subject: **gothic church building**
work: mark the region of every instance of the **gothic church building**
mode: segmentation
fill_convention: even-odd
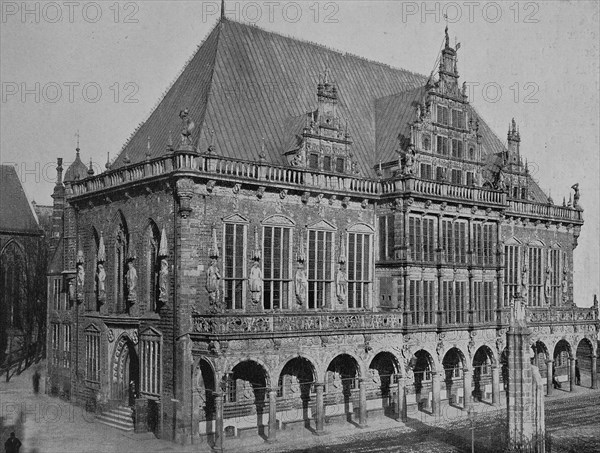
[[[513,119],[504,145],[474,109],[459,78],[456,50],[449,45],[447,29],[436,75],[428,77],[222,18],[151,113],[102,173],[96,174],[78,158],[63,176],[60,162],[54,197],[55,256],[49,270],[48,340],[50,387],[123,429],[149,430],[178,442],[207,442],[220,448],[228,436],[264,436],[272,441],[280,429],[294,425],[319,433],[339,418],[361,425],[383,413],[403,420],[412,410],[440,414],[447,403],[465,409],[475,399],[498,405],[504,393],[505,340],[511,303],[517,297],[525,300],[533,350],[543,378],[553,373],[573,390],[576,357],[582,372],[582,385],[597,387],[598,308],[577,308],[573,299],[573,255],[583,222],[577,184],[568,202],[558,205],[538,187],[528,171],[524,156],[535,152],[521,146],[521,132]]]

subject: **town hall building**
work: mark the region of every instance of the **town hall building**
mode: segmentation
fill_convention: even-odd
[[[81,161],[79,148],[75,161],[64,174],[60,161],[54,199],[55,256],[49,271],[48,342],[50,389],[98,413],[98,418],[126,429],[147,430],[178,442],[208,442],[220,448],[229,436],[261,436],[274,441],[279,430],[294,425],[318,433],[339,418],[362,426],[382,413],[402,420],[413,410],[439,415],[447,404],[467,409],[473,399],[499,405],[505,389],[506,334],[513,298],[525,300],[533,353],[551,394],[553,373],[566,389],[575,389],[575,358],[582,372],[582,385],[597,387],[598,307],[578,308],[573,297],[573,255],[583,223],[578,184],[565,202],[557,204],[537,186],[524,162],[536,152],[526,147],[528,131],[511,118],[505,144],[471,106],[457,68],[457,49],[451,47],[446,29],[437,73],[428,77],[222,18],[144,123],[135,131],[118,156],[99,175]]]

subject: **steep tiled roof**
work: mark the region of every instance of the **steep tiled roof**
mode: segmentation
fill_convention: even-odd
[[[417,88],[376,100],[375,108],[376,112],[376,148],[378,161],[387,162],[394,160],[398,158],[396,151],[401,141],[410,139],[410,128],[409,123],[416,119],[416,103],[422,103],[426,92],[426,87],[422,86]]]
[[[285,125],[317,107],[316,93],[319,76],[327,67],[339,90],[339,115],[348,121],[354,149],[360,167],[367,175],[374,162],[373,152],[375,140],[375,99],[398,93],[425,83],[426,77],[330,49],[319,45],[300,41],[251,26],[223,19],[211,33],[155,110],[137,132],[113,164],[113,168],[124,165],[125,151],[133,163],[143,160],[147,149],[147,137],[151,136],[153,158],[162,155],[167,142],[169,130],[173,130],[173,139],[177,141],[181,124],[178,113],[187,107],[197,126],[193,138],[201,151],[206,150],[212,141],[218,155],[256,160],[264,144],[268,162],[282,164],[286,162],[283,153],[288,150],[295,134],[302,131],[287,131]]]
[[[0,232],[9,233],[41,234],[41,230],[34,212],[26,196],[15,168],[9,165],[0,165]]]
[[[212,31],[149,117],[133,135],[110,168],[122,167],[128,159],[133,163],[146,159],[148,136],[151,141],[151,158],[164,154],[171,130],[176,148],[181,127],[179,112],[187,107],[196,127],[191,138],[199,151],[204,152],[212,144],[219,156],[251,160],[257,160],[263,148],[268,162],[285,165],[284,153],[297,146],[297,136],[301,131],[307,113],[317,108],[316,92],[320,74],[327,68],[338,89],[339,99],[338,110],[340,117],[348,121],[355,157],[363,176],[374,176],[374,167],[380,160],[384,162],[397,158],[394,152],[399,134],[406,133],[415,111],[412,103],[424,94],[427,77],[314,44],[298,40],[223,18]],[[483,136],[484,154],[502,152],[506,147],[481,119],[480,130]]]

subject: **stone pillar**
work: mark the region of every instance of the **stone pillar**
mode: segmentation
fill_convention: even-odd
[[[433,373],[432,380],[432,412],[435,417],[439,417],[441,414],[441,373],[437,371]]]
[[[367,384],[367,380],[363,378],[359,378],[359,398],[360,396],[359,404],[359,427],[367,427],[367,395],[366,390]]]
[[[575,358],[573,357],[569,357],[569,381],[570,387],[569,391],[574,393],[575,389],[576,380],[575,377]]]
[[[500,376],[501,364],[496,364],[492,366],[492,403],[495,407],[500,405]]]
[[[323,433],[324,429],[324,418],[325,414],[324,397],[324,383],[315,383],[316,393],[316,420],[315,424],[317,433]]]
[[[596,355],[592,355],[591,360],[591,365],[592,369],[591,370],[591,388],[593,389],[597,389],[598,387],[597,374],[597,357]]]
[[[224,423],[223,418],[223,394],[220,392],[214,392],[215,414],[215,430],[214,435],[215,435],[213,448],[215,452],[223,452]]]
[[[463,409],[467,409],[470,407],[472,398],[471,393],[472,395],[472,371],[465,367],[463,370]]]
[[[526,324],[525,307],[523,298],[515,298],[511,313],[509,328],[507,335],[508,369],[509,373],[507,407],[507,428],[508,440],[507,451],[520,451],[524,453],[544,453],[544,443],[545,435],[543,385],[538,368],[532,365],[530,342],[531,332]]]
[[[398,377],[396,398],[397,418],[398,421],[403,421],[403,422],[407,420],[407,413],[406,398],[404,378],[399,376]]]
[[[549,359],[547,361],[546,359],[547,375],[547,396],[549,396],[552,394],[553,386],[553,375],[554,361]]]
[[[269,389],[269,420],[268,424],[269,428],[268,433],[268,442],[276,442],[277,420],[277,404],[276,400],[277,396],[277,389]]]

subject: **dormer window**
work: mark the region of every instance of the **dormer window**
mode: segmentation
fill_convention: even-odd
[[[421,172],[421,178],[424,179],[432,179],[432,169],[431,165],[423,163],[422,163],[420,168]]]
[[[444,155],[448,155],[448,138],[440,136],[437,136],[437,153],[440,154]]]
[[[462,184],[462,170],[452,169],[451,174],[451,180],[452,184],[454,184],[458,185]]]
[[[329,156],[324,156],[323,161],[323,170],[326,171],[332,171],[332,166],[331,157]]]
[[[470,146],[469,149],[469,159],[471,160],[475,160],[475,150],[473,146]]]
[[[462,159],[463,155],[463,144],[460,140],[453,139],[452,142],[452,157]]]
[[[429,135],[424,135],[422,139],[422,146],[425,151],[427,151],[431,150],[431,140]]]
[[[314,169],[318,169],[319,167],[319,155],[317,154],[310,154],[309,159],[309,168]]]
[[[345,160],[342,158],[337,158],[336,161],[336,172],[340,173],[344,173],[345,169]]]
[[[464,112],[460,110],[452,109],[452,126],[458,128],[464,129],[465,127],[465,117]]]
[[[448,108],[444,106],[438,105],[437,108],[437,122],[443,125],[449,125],[449,115]]]

